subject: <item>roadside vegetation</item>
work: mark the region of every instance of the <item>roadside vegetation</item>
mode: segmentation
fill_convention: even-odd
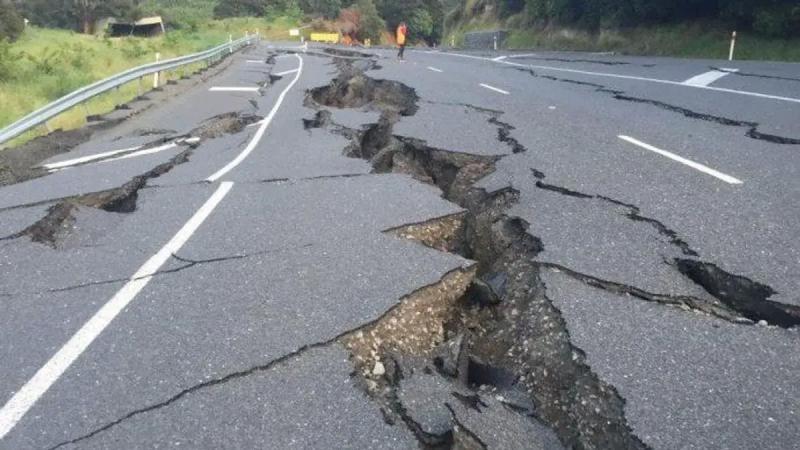
[[[456,4],[451,7],[445,19],[445,42],[462,42],[464,33],[471,31],[504,29],[510,32],[506,47],[522,49],[601,51],[614,51],[628,54],[710,58],[727,58],[731,32],[738,31],[736,59],[800,61],[800,4],[795,0],[453,0]]]
[[[203,0],[152,1],[138,5],[142,12],[135,15],[158,14],[177,19],[168,22],[168,32],[163,36],[147,38],[138,37],[110,38],[99,30],[95,33],[84,34],[80,14],[40,15],[41,25],[28,25],[26,29],[21,22],[23,15],[9,8],[0,8],[0,23],[12,14],[20,21],[20,28],[12,27],[14,33],[5,33],[0,40],[0,128],[6,126],[38,108],[79,88],[130,68],[155,61],[155,55],[159,52],[161,60],[201,51],[227,42],[231,35],[235,38],[257,31],[268,39],[288,38],[288,28],[297,26],[297,18],[283,16],[263,17],[238,17],[219,19],[213,18],[213,8],[216,3]],[[40,127],[12,141],[11,147],[46,133],[48,129],[72,129],[85,125],[87,116],[105,113],[152,87],[152,79],[147,79],[140,85],[137,81],[100,96],[49,121],[47,127]],[[163,75],[168,79],[178,78],[200,68],[200,64]],[[5,0],[0,0],[2,7],[11,5]],[[9,29],[0,24],[0,32]],[[28,7],[38,6],[34,0]]]

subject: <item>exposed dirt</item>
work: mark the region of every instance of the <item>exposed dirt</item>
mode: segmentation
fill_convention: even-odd
[[[459,250],[462,256],[478,261],[478,275],[483,283],[496,289],[470,288],[454,307],[441,308],[435,322],[443,321],[442,332],[430,333],[432,322],[421,328],[405,327],[402,334],[417,334],[428,348],[463,335],[465,354],[469,362],[463,374],[442,370],[442,376],[455,379],[462,387],[473,389],[494,385],[498,389],[521,389],[536,407],[533,414],[555,430],[564,445],[576,448],[644,448],[642,442],[633,435],[624,418],[623,401],[612,387],[602,382],[589,368],[581,351],[573,346],[559,312],[550,301],[538,276],[539,267],[533,260],[543,247],[539,240],[527,233],[528,223],[503,213],[519,195],[511,189],[490,194],[474,187],[475,182],[493,171],[498,158],[473,155],[428,147],[423,141],[392,136],[392,127],[402,113],[411,114],[417,109],[409,105],[417,96],[408,87],[398,87],[396,83],[370,79],[351,67],[342,69],[342,73],[331,85],[311,91],[308,96],[322,106],[377,108],[382,114],[378,123],[361,130],[353,130],[334,125],[334,129],[351,139],[351,145],[345,150],[348,155],[369,160],[377,172],[405,172],[418,180],[438,186],[446,198],[466,208],[459,244],[438,245]],[[400,417],[418,437],[422,445],[452,447],[457,440],[453,437],[431,441],[397,398],[397,390],[409,356],[401,351],[387,352],[373,342],[384,343],[391,334],[383,326],[374,328],[370,341],[353,352],[354,361],[370,393],[383,407],[387,421]],[[458,440],[466,446],[482,446],[474,433],[465,433]],[[503,300],[481,301],[476,293],[489,291]],[[501,125],[497,139],[508,142],[510,129]],[[428,239],[424,232],[421,241],[437,245],[437,239]],[[398,93],[405,93],[406,98],[397,98]],[[393,94],[383,96],[384,88]],[[440,358],[439,367],[447,366]]]

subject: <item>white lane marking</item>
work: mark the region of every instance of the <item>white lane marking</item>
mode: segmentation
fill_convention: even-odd
[[[255,122],[247,125],[246,126],[245,128],[248,128],[261,125],[263,123],[263,119],[262,121]]]
[[[118,154],[137,150],[143,147],[141,146],[134,147],[123,149],[105,152],[72,159],[43,165],[42,167],[49,170],[59,169],[83,163],[105,158]]]
[[[725,71],[719,70],[714,70],[703,73],[688,79],[682,83],[686,85],[705,87],[703,86],[708,86],[718,80],[730,74],[738,71],[738,69],[725,69]]]
[[[266,118],[262,120],[261,126],[258,129],[251,140],[246,147],[237,157],[222,168],[207,178],[206,181],[210,182],[214,182],[236,167],[253,151],[260,141],[284,100],[287,93],[297,82],[302,73],[303,65],[303,60],[301,56],[295,54],[299,62],[298,68],[294,78],[281,93],[272,109]]]
[[[497,57],[491,59],[494,61],[501,61],[507,58],[509,56],[501,56]]]
[[[485,88],[505,95],[509,95],[510,94],[509,92],[492,86],[487,84],[481,83],[480,82],[480,86]]]
[[[156,153],[178,147],[178,143],[173,142],[171,143],[156,147],[142,150],[126,154],[113,158],[105,160],[99,161],[100,163],[104,163],[126,159]]]
[[[429,66],[426,68],[432,71],[442,73],[443,71],[443,70],[430,66]]]
[[[688,166],[719,179],[730,184],[741,184],[744,182],[729,175],[723,173],[704,165],[687,159],[667,151],[660,149],[631,137],[623,135],[619,135],[618,138],[645,149],[656,153]]]
[[[223,182],[207,201],[202,205],[165,246],[143,264],[122,288],[87,321],[36,373],[0,410],[0,440],[6,435],[42,396],[107,327],[147,284],[166,261],[182,247],[233,187],[233,182]]]
[[[208,91],[215,92],[255,92],[259,90],[259,87],[211,87]]]
[[[260,64],[264,64],[267,62],[260,60],[248,60],[245,62],[249,63]]]
[[[299,69],[291,69],[293,70],[289,70],[281,72],[275,74],[273,75],[282,76],[295,72]]]
[[[427,51],[420,51],[423,53],[438,54],[478,60],[494,62],[519,67],[560,72],[573,73],[585,75],[641,81],[670,85],[681,86],[720,92],[788,102],[795,103],[800,103],[800,98],[785,97],[749,91],[745,91],[709,86],[700,86],[685,84],[681,82],[659,79],[589,71],[550,66],[522,64],[504,60],[500,61],[494,61],[490,58],[454,53],[437,52]]]
[[[523,58],[527,57],[538,56],[538,54],[534,53],[530,53],[526,54],[510,55],[507,56],[507,58],[512,58],[510,59],[516,58]]]

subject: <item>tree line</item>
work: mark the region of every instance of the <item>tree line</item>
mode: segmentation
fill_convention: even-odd
[[[668,23],[696,20],[714,20],[742,30],[750,30],[766,35],[781,37],[785,36],[800,35],[800,0],[499,0],[498,8],[502,18],[518,14],[525,18],[527,25],[552,23],[592,29]]]
[[[181,11],[180,16],[194,8],[199,10],[210,4],[210,10],[216,18],[257,16],[262,17],[279,16],[321,18],[330,20],[355,21],[354,36],[361,40],[369,38],[377,42],[383,32],[394,28],[402,21],[408,23],[414,39],[437,43],[441,36],[444,11],[443,0],[0,0],[0,38],[15,39],[23,30],[23,17],[28,18],[32,24],[43,27],[72,29],[86,33],[92,33],[97,20],[106,17],[114,17],[120,19],[134,19],[145,15],[162,13],[166,11]],[[168,13],[165,18],[169,24],[179,26],[184,25],[185,17],[170,17]]]
[[[96,20],[104,17],[133,18],[171,8],[182,8],[187,11],[207,5],[217,18],[244,16],[268,16],[279,15],[321,17],[331,20],[357,21],[355,36],[362,40],[366,38],[377,40],[383,32],[394,29],[401,20],[407,22],[412,39],[434,43],[441,39],[445,14],[449,8],[469,16],[468,7],[476,7],[474,0],[0,0],[0,38],[15,39],[23,31],[23,16],[38,26],[74,29],[86,33],[92,32]],[[752,30],[761,34],[780,37],[800,36],[800,0],[484,0],[491,3],[502,20],[512,16],[520,18],[523,26],[554,24],[593,29],[680,22],[690,20],[711,20],[724,23],[741,30]],[[168,22],[180,23],[181,17],[165,17]]]

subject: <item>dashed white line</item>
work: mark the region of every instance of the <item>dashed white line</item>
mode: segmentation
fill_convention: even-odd
[[[718,171],[702,164],[692,161],[670,152],[660,149],[631,137],[623,135],[619,135],[618,137],[623,140],[647,150],[661,155],[719,179],[730,184],[742,184],[743,181],[731,176]]]
[[[245,62],[249,63],[258,64],[265,64],[266,62],[262,60],[248,60]]]
[[[0,440],[6,435],[42,396],[107,327],[149,282],[165,262],[183,246],[234,186],[232,182],[223,182],[211,196],[182,227],[165,246],[143,264],[122,288],[87,321],[36,373],[0,410]]]
[[[303,65],[303,58],[296,54],[294,56],[298,59],[299,65],[295,76],[291,82],[284,89],[279,96],[275,104],[267,116],[262,122],[251,140],[245,148],[237,157],[222,168],[207,178],[206,181],[210,182],[214,182],[239,165],[255,148],[259,143],[281,105],[287,93],[297,82],[302,73]]]
[[[800,103],[800,98],[786,97],[755,92],[708,86],[701,86],[686,84],[682,82],[660,79],[633,76],[609,73],[587,71],[550,66],[539,65],[521,64],[506,60],[496,61],[490,58],[456,53],[452,53],[428,51],[420,51],[424,53],[437,54],[492,62],[531,69],[548,70],[558,72],[572,73],[593,76],[623,79],[687,87],[754,97],[796,103]]]
[[[211,87],[208,91],[215,92],[255,92],[259,91],[260,87]]]
[[[291,70],[284,71],[282,72],[276,73],[273,75],[279,76],[283,76],[292,73],[297,72],[298,69],[293,69]]]
[[[442,73],[443,71],[443,70],[430,66],[429,66],[426,68],[432,71]]]
[[[506,95],[507,95],[511,94],[509,92],[492,86],[487,84],[481,83],[480,82],[480,86],[493,91]]]
[[[705,87],[732,73],[738,72],[738,69],[725,69],[721,70],[714,70],[703,73],[688,79],[682,84],[693,86],[701,87]]]

